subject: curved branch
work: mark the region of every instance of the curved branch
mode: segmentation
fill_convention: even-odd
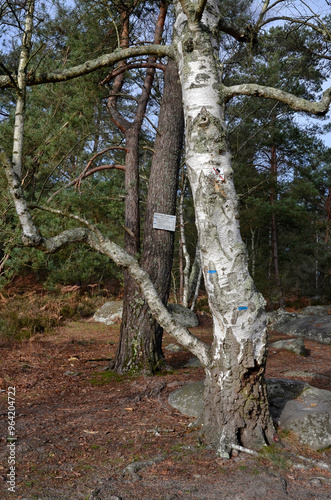
[[[318,102],[313,102],[296,96],[290,93],[271,87],[262,86],[257,84],[242,84],[229,87],[225,87],[224,92],[226,102],[227,102],[234,97],[246,95],[246,96],[259,97],[275,100],[288,105],[295,111],[301,111],[321,116],[325,115],[327,113],[331,100],[331,88],[329,88],[323,92],[322,99]]]
[[[110,80],[121,74],[126,71],[127,71],[131,69],[148,68],[154,68],[159,69],[164,71],[166,69],[166,65],[160,63],[146,62],[141,62],[139,63],[130,63],[114,69],[105,79],[100,82],[100,85],[104,85],[110,82]]]
[[[70,185],[77,184],[79,188],[81,181],[81,180],[88,176],[97,171],[98,170],[94,169],[90,171],[89,170],[94,160],[100,156],[111,150],[122,150],[127,152],[127,148],[120,146],[113,146],[115,147],[110,147],[103,149],[105,150],[100,151],[93,155],[91,159],[88,161],[87,165],[80,175],[74,180],[70,183]],[[111,168],[118,168],[125,171],[125,167],[121,165],[113,166],[107,165],[102,168],[98,167],[99,171],[106,168],[110,169]],[[69,185],[65,186],[69,188]]]
[[[156,291],[154,286],[147,273],[139,265],[136,259],[130,255],[123,249],[107,238],[104,237],[98,229],[83,218],[75,215],[63,213],[59,210],[49,208],[36,205],[30,205],[30,208],[34,208],[44,210],[62,216],[66,216],[82,223],[85,227],[76,228],[64,231],[58,235],[50,238],[41,238],[38,248],[48,253],[53,253],[70,244],[77,242],[81,242],[85,243],[98,252],[107,256],[113,260],[116,264],[127,269],[130,274],[139,286],[151,311],[153,316],[166,331],[177,339],[177,341],[199,358],[203,366],[207,367],[210,362],[210,357],[209,348],[204,342],[175,321],[172,316],[162,302]],[[33,242],[31,246],[36,246]]]
[[[135,258],[130,255],[109,239],[104,237],[95,226],[82,217],[76,215],[65,213],[55,209],[27,204],[19,179],[13,170],[13,165],[6,155],[0,149],[0,160],[3,164],[7,178],[10,192],[22,229],[22,241],[25,246],[34,247],[48,253],[53,253],[70,244],[78,242],[85,243],[98,252],[111,258],[116,264],[126,268],[132,277],[140,287],[154,317],[164,329],[199,358],[203,366],[207,367],[210,363],[210,350],[207,345],[175,321],[160,299],[148,274],[139,265]],[[59,215],[68,217],[84,225],[83,227],[67,230],[53,237],[47,238],[43,237],[30,214],[30,208],[41,209]]]
[[[158,57],[169,57],[174,58],[174,49],[172,45],[167,46],[156,44],[150,44],[152,45],[133,47],[121,50],[117,49],[113,52],[109,54],[105,54],[95,59],[86,61],[82,64],[65,69],[46,72],[35,72],[37,73],[30,72],[26,82],[27,86],[32,86],[41,84],[67,81],[81,76],[89,74],[101,68],[111,66],[125,59],[146,55],[154,55]],[[12,87],[13,85],[8,75],[0,75],[0,87],[5,88]]]
[[[82,179],[83,179],[99,171],[106,170],[115,169],[120,170],[125,172],[125,166],[121,165],[112,165],[108,164],[110,165],[102,165],[94,168],[86,172],[81,178]]]
[[[279,21],[287,21],[291,23],[294,23],[306,26],[321,34],[324,38],[326,42],[331,42],[331,36],[329,31],[325,28],[323,29],[312,23],[307,20],[300,19],[296,19],[288,16],[276,16],[267,19],[259,24],[259,29],[268,24],[271,23]]]
[[[199,0],[199,2],[196,10],[195,13],[194,17],[195,21],[200,21],[202,17],[204,11],[207,3],[207,0]]]

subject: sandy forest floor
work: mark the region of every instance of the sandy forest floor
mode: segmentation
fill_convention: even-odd
[[[47,337],[36,336],[29,341],[0,345],[1,416],[0,451],[0,499],[10,499],[127,500],[215,499],[248,500],[268,498],[276,499],[331,499],[331,473],[317,467],[300,468],[288,460],[288,453],[304,455],[331,464],[331,450],[312,452],[300,445],[292,434],[280,433],[284,447],[270,449],[267,457],[256,458],[242,453],[228,461],[217,458],[200,437],[198,430],[190,430],[188,424],[192,421],[169,406],[167,402],[168,394],[186,382],[203,379],[203,368],[183,368],[191,355],[185,351],[173,353],[165,351],[168,364],[173,367],[173,373],[152,377],[126,378],[102,370],[115,352],[120,326],[108,327],[90,321],[67,323]],[[331,390],[331,346],[323,346],[313,342],[304,342],[311,353],[305,358],[281,349],[270,349],[267,367],[267,377],[282,377],[289,369],[318,374],[300,379],[320,388]],[[16,493],[7,491],[8,456],[7,443],[7,388],[16,387],[15,403],[16,411]],[[191,330],[205,340],[211,339],[211,324],[209,319],[204,318],[202,325]],[[287,337],[271,332],[270,342]],[[163,345],[174,342],[166,334]]]

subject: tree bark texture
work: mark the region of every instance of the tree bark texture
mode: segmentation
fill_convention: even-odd
[[[108,109],[113,122],[125,133],[126,143],[125,180],[125,234],[124,238],[125,248],[128,253],[137,257],[140,250],[140,231],[139,174],[139,138],[155,73],[155,68],[148,68],[145,77],[135,116],[132,124],[117,111],[117,99],[111,95],[116,94],[121,90],[124,80],[124,74],[120,73],[115,79],[112,92],[108,102]],[[141,311],[144,301],[140,295],[139,288],[128,272],[124,270],[124,281],[123,312],[119,343],[114,360],[110,366],[120,374],[131,370],[138,371],[145,367],[146,360],[150,358],[152,366],[157,356],[155,345],[141,351],[140,327],[137,318],[141,316]],[[154,35],[154,43],[160,43],[162,36],[167,7],[162,1]],[[123,20],[123,26],[121,40],[121,44],[124,48],[128,46],[129,20],[128,14]],[[149,56],[148,62],[156,62],[155,56]],[[120,68],[124,63],[119,63]]]
[[[181,0],[176,5],[175,41],[171,47],[165,47],[158,44],[142,47],[123,48],[77,66],[40,73],[32,71],[22,84],[21,91],[27,85],[68,80],[137,55],[150,54],[175,57],[178,64],[183,97],[186,133],[186,159],[189,179],[194,200],[203,274],[213,316],[214,330],[213,345],[209,347],[174,320],[160,299],[146,271],[142,270],[134,257],[103,236],[93,225],[81,217],[67,214],[49,207],[37,207],[62,217],[66,216],[83,225],[48,238],[43,237],[30,214],[23,192],[20,178],[15,171],[15,161],[10,159],[0,149],[0,160],[6,172],[10,192],[22,229],[22,241],[27,246],[35,247],[51,254],[75,242],[83,242],[127,269],[142,291],[152,313],[159,323],[184,346],[199,358],[206,372],[204,431],[223,457],[227,457],[233,446],[258,447],[265,442],[270,443],[275,436],[272,421],[269,414],[264,379],[266,348],[266,319],[263,298],[256,290],[248,272],[246,251],[239,232],[237,196],[234,189],[229,149],[227,144],[224,108],[226,102],[236,95],[250,95],[279,100],[298,110],[318,114],[325,114],[331,101],[331,88],[325,91],[320,102],[310,102],[279,90],[254,84],[223,87],[219,58],[219,41],[217,35],[222,24],[218,10],[220,1],[214,0],[199,0],[197,11],[194,3]],[[0,86],[16,88],[17,76],[0,75]],[[136,240],[127,228],[133,253],[137,247]],[[18,145],[21,153],[23,128],[18,131]],[[146,257],[153,270],[160,272],[156,262]],[[173,148],[169,139],[167,151]],[[156,209],[167,211],[159,205]],[[150,246],[147,240],[144,250]]]
[[[218,56],[218,41],[214,35],[219,18],[218,1],[210,1],[202,17],[202,24],[183,14],[181,7],[178,3],[175,29],[178,54],[177,58],[182,86],[186,132],[186,162],[194,203],[204,279],[214,323],[214,338],[211,351],[212,359],[210,367],[206,369],[205,394],[204,431],[210,441],[214,443],[221,456],[229,456],[232,442],[252,448],[272,441],[275,432],[269,412],[264,379],[266,348],[266,328],[265,301],[256,289],[248,271],[246,250],[239,231],[238,201],[234,186],[224,115],[225,97],[223,90],[221,69]]]
[[[183,136],[183,116],[181,98],[181,89],[175,62],[169,61],[165,74],[164,92],[160,111],[158,131],[154,147],[155,151],[152,162],[145,216],[143,243],[143,248],[140,262],[143,269],[147,271],[163,303],[167,303],[170,287],[174,240],[174,232],[153,229],[153,217],[155,212],[174,215],[176,211],[176,199],[177,183]],[[163,330],[152,316],[148,306],[137,285],[130,279],[128,293],[125,297],[120,341],[115,360],[114,369],[121,373],[131,370],[143,370],[153,374],[165,364],[161,346]]]
[[[284,307],[284,300],[280,275],[279,268],[278,243],[277,216],[276,218],[275,205],[277,198],[278,166],[276,149],[274,145],[272,145],[271,152],[271,161],[270,165],[271,183],[270,197],[271,209],[272,212],[271,217],[271,255],[272,269],[274,277],[275,289],[275,299],[276,304],[280,307]]]

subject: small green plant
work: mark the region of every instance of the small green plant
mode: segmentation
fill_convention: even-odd
[[[98,372],[92,373],[93,377],[91,380],[91,384],[94,386],[100,386],[108,384],[112,382],[122,382],[126,379],[124,375],[120,375],[114,372],[110,371],[104,371],[102,372]]]
[[[265,458],[276,465],[276,466],[281,468],[284,469],[288,468],[289,465],[287,460],[282,453],[281,450],[274,445],[269,445],[271,446],[264,446],[260,453],[261,458]]]

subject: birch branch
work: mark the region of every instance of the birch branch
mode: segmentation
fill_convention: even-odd
[[[271,87],[263,86],[256,84],[242,84],[224,88],[225,101],[227,102],[234,97],[244,95],[254,97],[260,97],[278,101],[288,105],[295,111],[301,111],[321,116],[325,115],[327,113],[331,100],[331,88],[326,89],[323,93],[322,98],[319,102],[310,101],[296,96],[290,93]]]
[[[200,21],[202,17],[204,11],[207,3],[207,0],[199,0],[199,2],[197,8],[195,12],[195,17],[194,15],[195,21]]]
[[[97,228],[83,218],[72,214],[66,214],[59,210],[35,205],[30,205],[29,207],[43,210],[55,214],[68,217],[83,224],[86,227],[81,227],[64,231],[56,236],[48,238],[41,238],[37,247],[47,253],[54,253],[60,249],[72,243],[81,242],[85,243],[98,252],[107,256],[113,260],[116,264],[127,269],[140,288],[151,311],[153,316],[164,329],[171,335],[175,337],[178,342],[193,353],[201,362],[204,367],[208,366],[210,360],[209,347],[202,341],[174,320],[172,316],[162,302],[156,291],[154,286],[147,273],[139,265],[136,259],[116,244],[107,238],[105,238]],[[36,246],[33,241],[30,243],[25,239],[24,243],[28,246]]]
[[[22,47],[20,53],[18,71],[16,88],[17,90],[17,95],[14,124],[13,145],[12,159],[13,169],[16,175],[21,176],[23,160],[23,137],[25,116],[26,100],[26,90],[27,68],[31,46],[31,42],[33,25],[34,0],[30,0],[27,5],[27,10],[23,35],[22,38]],[[13,78],[7,76],[12,85]]]
[[[27,78],[26,82],[27,86],[32,86],[42,84],[67,81],[81,76],[89,74],[101,68],[108,67],[113,65],[123,60],[134,57],[146,55],[154,55],[158,57],[169,57],[174,58],[174,49],[172,45],[165,46],[157,44],[150,44],[152,45],[133,47],[126,49],[117,49],[113,52],[109,54],[105,54],[95,59],[86,61],[82,64],[65,69],[46,72],[31,72]],[[8,75],[0,75],[0,88],[5,88],[12,87],[13,83]],[[15,81],[15,77],[13,74],[13,78]]]
[[[210,361],[209,347],[185,328],[177,323],[163,304],[155,289],[146,271],[141,268],[135,258],[130,255],[123,249],[107,238],[92,224],[82,217],[76,215],[64,213],[56,209],[27,204],[20,181],[14,171],[11,163],[4,153],[0,151],[0,160],[4,167],[12,200],[19,218],[22,231],[22,241],[25,246],[34,247],[39,249],[46,253],[53,253],[73,243],[82,242],[88,245],[96,251],[109,257],[117,264],[127,269],[140,288],[149,306],[153,316],[166,331],[173,336],[186,348],[199,358],[203,366],[207,367]],[[48,238],[43,237],[36,226],[28,208],[37,208],[61,216],[68,217],[85,226],[64,231],[56,236]]]

